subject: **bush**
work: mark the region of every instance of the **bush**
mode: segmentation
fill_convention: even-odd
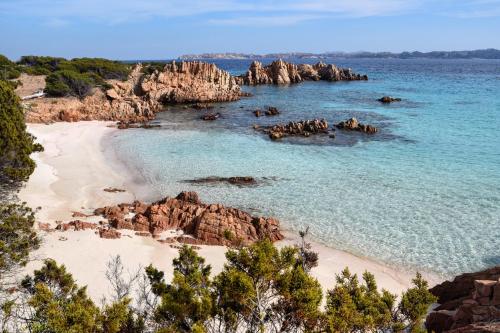
[[[58,66],[58,70],[65,70],[82,73],[91,74],[95,74],[102,79],[106,80],[111,79],[126,80],[130,71],[130,66],[120,62],[97,58],[77,58],[70,61],[63,61]]]
[[[35,166],[35,162],[30,157],[30,153],[43,150],[42,146],[34,142],[34,137],[30,134],[26,132],[26,126],[24,120],[24,116],[20,102],[11,85],[4,81],[0,81],[0,181],[18,181],[27,180],[34,170]]]
[[[6,80],[10,80],[15,79],[19,77],[21,73],[16,64],[12,62],[6,57],[2,55],[0,55],[0,79]]]
[[[57,70],[59,63],[67,60],[63,58],[50,57],[46,56],[22,56],[18,64],[25,66],[24,70],[27,74],[34,75],[47,75],[52,72]]]
[[[79,98],[83,98],[89,95],[95,85],[95,78],[87,74],[83,74],[67,70],[59,71],[50,74],[46,79],[46,85],[45,92],[50,96],[57,97],[74,96]]]

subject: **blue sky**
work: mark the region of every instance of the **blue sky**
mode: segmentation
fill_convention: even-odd
[[[500,0],[258,0],[254,1],[234,0],[0,0],[0,53],[14,59],[30,54],[71,57],[96,56],[117,59],[166,59],[189,53],[222,52],[266,53],[275,52],[375,51],[450,50],[489,48],[500,48]]]

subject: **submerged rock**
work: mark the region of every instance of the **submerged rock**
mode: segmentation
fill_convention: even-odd
[[[270,106],[265,113],[266,116],[272,116],[280,114],[279,110],[275,107]]]
[[[205,121],[212,121],[216,120],[220,117],[220,113],[209,113],[202,116],[201,119]]]
[[[210,184],[225,183],[238,186],[250,186],[257,185],[258,181],[254,178],[249,176],[227,177],[218,177],[215,176],[211,177],[207,177],[188,180],[182,181],[186,183],[197,184]]]
[[[379,131],[378,130],[377,128],[371,125],[360,124],[356,118],[351,118],[347,120],[346,121],[342,121],[335,125],[335,127],[339,129],[353,131],[357,131],[369,134],[373,134]]]
[[[331,81],[341,81],[364,80],[369,78],[365,75],[354,74],[350,68],[340,68],[332,64],[327,64],[320,62],[314,65],[304,64],[298,65],[286,62],[280,59],[272,62],[270,65],[264,66],[260,62],[256,61],[252,62],[247,72],[243,75],[236,77],[237,84],[243,85],[278,84],[276,85],[299,83],[305,81],[316,81],[320,80]]]
[[[191,236],[200,244],[217,245],[226,245],[249,244],[261,239],[268,238],[273,241],[281,240],[283,236],[279,229],[279,223],[275,218],[256,217],[238,209],[224,206],[220,204],[205,204],[200,201],[196,192],[183,192],[175,198],[167,198],[148,205],[138,202],[129,205],[125,204],[97,209],[96,213],[108,219],[112,227],[119,229],[125,228],[140,232],[147,232],[156,235],[166,230],[179,229]],[[129,220],[124,217],[131,212],[134,216]]]
[[[389,104],[387,103],[397,102],[401,101],[401,98],[394,98],[389,96],[385,96],[377,100],[382,103]]]

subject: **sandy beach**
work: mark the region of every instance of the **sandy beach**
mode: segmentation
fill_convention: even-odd
[[[45,151],[34,156],[37,166],[36,170],[19,194],[20,199],[33,208],[41,207],[37,214],[37,221],[55,225],[56,221],[70,221],[73,210],[88,214],[98,207],[141,199],[134,190],[132,176],[127,174],[124,168],[119,168],[119,161],[109,161],[109,154],[105,154],[107,136],[116,134],[116,129],[109,127],[109,122],[56,123],[51,125],[29,124],[28,129],[45,148]],[[131,271],[152,264],[165,272],[168,280],[172,275],[171,261],[177,256],[177,250],[166,244],[162,244],[153,239],[137,236],[132,232],[123,231],[120,239],[113,240],[101,239],[93,231],[45,232],[40,231],[43,241],[41,248],[35,252],[36,260],[27,267],[27,271],[40,266],[42,258],[52,258],[65,265],[81,285],[87,285],[89,293],[96,300],[107,294],[109,286],[104,275],[106,264],[112,256],[120,255],[127,269]],[[326,290],[335,284],[335,276],[347,265],[353,273],[362,274],[366,269],[376,276],[379,286],[397,294],[410,286],[412,274],[398,271],[384,265],[318,244],[313,243],[313,249],[319,253],[319,266],[313,269],[312,273]],[[226,247],[216,246],[201,246],[199,252],[213,268],[213,274],[219,272],[224,264]],[[278,247],[296,243],[296,236],[288,233],[286,239],[278,244]],[[127,192],[119,193],[110,193],[103,190],[108,187],[123,188]],[[426,276],[432,284],[438,280],[430,276]]]

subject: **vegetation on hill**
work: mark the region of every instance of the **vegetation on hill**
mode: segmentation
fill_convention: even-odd
[[[130,64],[99,58],[78,58],[67,60],[63,58],[40,56],[22,56],[17,66],[19,70],[31,75],[47,75],[46,82],[46,92],[48,96],[59,97],[73,96],[83,98],[91,93],[93,88],[98,87],[104,89],[109,87],[104,80],[112,79],[123,80],[127,79],[131,69]]]
[[[0,55],[0,80],[4,80],[5,81],[15,79],[19,77],[21,73],[20,67],[15,64],[15,63],[10,61],[6,56]]]
[[[30,156],[31,153],[44,150],[42,146],[34,142],[35,138],[26,131],[23,110],[18,97],[13,90],[10,84],[4,81],[0,80],[0,181],[4,182],[21,181],[26,180],[32,173],[35,167],[35,163]]]

